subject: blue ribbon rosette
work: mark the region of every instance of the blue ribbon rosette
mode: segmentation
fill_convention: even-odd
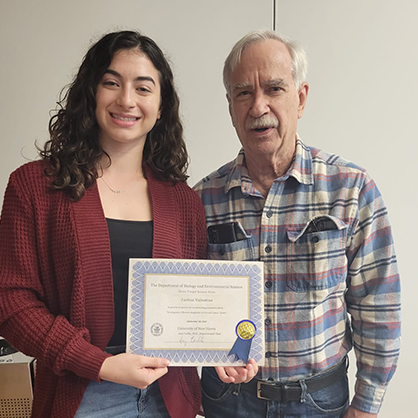
[[[256,326],[252,321],[248,320],[242,320],[237,324],[236,329],[237,338],[232,348],[229,353],[230,356],[235,354],[237,359],[240,359],[247,363],[249,359],[249,354],[251,346],[252,341],[256,333]]]

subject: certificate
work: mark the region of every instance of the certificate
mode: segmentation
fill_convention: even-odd
[[[235,343],[246,344],[249,351],[249,358],[254,358],[258,365],[264,365],[264,317],[263,262],[241,262],[214,260],[131,259],[130,260],[127,333],[127,352],[170,359],[170,366],[185,366],[244,365],[244,361],[231,351]],[[253,333],[247,338],[242,338],[238,325],[243,322],[250,324]]]

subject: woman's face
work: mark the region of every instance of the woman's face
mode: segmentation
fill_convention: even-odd
[[[144,146],[147,134],[151,131],[161,114],[161,90],[159,73],[147,56],[137,49],[118,51],[114,56],[109,66],[98,85],[96,95],[96,117],[100,130],[100,143],[104,150],[117,146],[130,145]]]

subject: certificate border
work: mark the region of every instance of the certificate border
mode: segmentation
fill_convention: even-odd
[[[216,260],[184,260],[162,259],[130,259],[130,274],[128,298],[127,343],[127,352],[156,357],[168,358],[172,365],[204,365],[242,365],[243,361],[235,359],[235,355],[229,356],[229,350],[200,350],[196,349],[188,350],[143,350],[143,315],[145,274],[157,274],[221,276],[249,276],[250,318],[242,318],[252,320],[257,328],[257,333],[252,342],[250,353],[250,358],[254,358],[259,365],[264,365],[264,319],[263,262],[239,262]]]

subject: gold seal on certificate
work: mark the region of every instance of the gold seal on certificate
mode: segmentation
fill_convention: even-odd
[[[246,363],[248,362],[252,339],[256,336],[256,326],[252,321],[248,320],[242,320],[237,324],[236,329],[236,333],[238,337],[228,355],[236,355],[236,359],[242,359]]]
[[[259,262],[242,262],[194,260],[147,259],[130,259],[127,334],[127,351],[143,355],[168,358],[171,366],[207,365],[244,365],[248,355],[260,365],[264,365],[264,317],[263,264]],[[245,355],[238,355],[231,350],[238,339],[245,345]]]
[[[242,320],[237,326],[237,334],[240,338],[244,340],[248,340],[252,339],[255,335],[256,330],[255,326],[251,321],[247,320]]]

